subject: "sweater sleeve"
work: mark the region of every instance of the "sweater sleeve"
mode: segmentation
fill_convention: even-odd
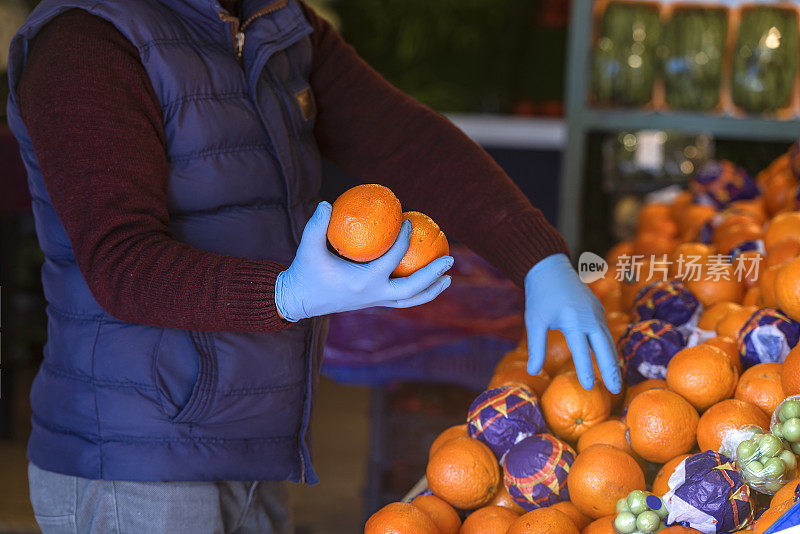
[[[279,317],[274,300],[275,277],[285,268],[277,263],[255,261],[203,251],[175,240],[169,231],[166,192],[168,165],[160,105],[136,49],[111,23],[80,10],[71,10],[54,19],[38,33],[17,89],[21,115],[30,136],[49,197],[70,241],[77,265],[97,302],[110,315],[129,322],[179,329],[246,331],[277,331],[289,325]]]
[[[313,58],[311,82],[319,111],[315,128],[315,135],[323,155],[347,171],[367,181],[383,184],[393,190],[405,208],[421,211],[432,217],[448,235],[468,246],[496,266],[520,286],[531,267],[540,260],[555,253],[568,253],[563,239],[489,155],[448,120],[396,89],[364,62],[330,25],[305,5],[305,13],[312,25]]]

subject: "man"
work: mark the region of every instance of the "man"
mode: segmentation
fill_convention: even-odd
[[[525,287],[531,373],[541,370],[548,328],[565,331],[583,386],[593,386],[590,343],[610,390],[618,392],[621,384],[614,351],[600,306],[569,265],[564,242],[495,163],[450,123],[397,91],[366,65],[326,22],[297,0],[107,0],[43,0],[11,45],[9,119],[27,165],[39,240],[46,257],[42,275],[48,304],[49,335],[43,363],[32,388],[33,429],[29,444],[31,500],[43,531],[120,532],[292,531],[283,481],[314,483],[307,434],[328,313],[371,306],[408,306],[428,302],[446,288],[452,258],[442,258],[404,280],[388,279],[408,246],[410,227],[406,224],[391,251],[369,264],[356,265],[331,255],[324,244],[330,205],[318,202],[321,154],[366,181],[390,186],[405,207],[428,213],[455,239],[468,245]]]

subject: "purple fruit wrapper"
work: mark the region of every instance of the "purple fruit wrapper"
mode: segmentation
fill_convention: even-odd
[[[668,322],[652,319],[631,324],[618,342],[619,355],[623,360],[625,381],[630,385],[634,385],[647,379],[656,378],[665,379],[667,365],[675,353],[685,347],[684,335]]]
[[[696,324],[702,307],[700,303],[685,286],[681,280],[671,280],[669,281],[656,281],[649,284],[640,290],[634,303],[633,322],[638,322],[655,319],[671,324],[678,329],[685,328],[690,331]]]
[[[504,461],[504,483],[510,495],[519,505],[529,511],[570,499],[566,482],[569,470],[575,459],[575,453],[569,445],[550,434],[539,434],[522,440],[508,451]]]
[[[666,525],[680,525],[696,529],[706,534],[719,534],[735,532],[744,529],[754,521],[754,505],[751,491],[729,458],[715,451],[706,451],[687,458],[679,464],[669,479],[669,491],[662,497],[669,511]]]
[[[469,435],[485,443],[494,453],[498,459],[502,458],[514,444],[529,436],[546,432],[546,424],[536,399],[527,388],[517,386],[504,386],[483,391],[472,403],[469,409],[467,422]]]
[[[757,185],[744,169],[726,160],[710,161],[701,167],[689,181],[689,188],[695,202],[721,208],[736,200],[754,199],[760,192]]]
[[[774,308],[763,308],[756,311],[747,321],[738,334],[740,358],[744,369],[760,363],[783,363],[789,351],[797,344],[800,337],[800,324],[794,321],[781,311]]]

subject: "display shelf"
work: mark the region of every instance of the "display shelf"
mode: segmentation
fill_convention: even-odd
[[[476,142],[485,147],[530,150],[562,150],[566,142],[567,132],[565,121],[559,118],[545,118],[521,117],[493,114],[477,114],[454,113],[445,115],[467,135]]]
[[[800,138],[800,120],[784,121],[758,117],[740,117],[702,113],[680,112],[658,112],[638,110],[593,108],[588,101],[590,82],[590,71],[593,0],[572,0],[569,24],[566,105],[566,117],[567,137],[559,186],[559,212],[558,227],[572,250],[577,253],[581,250],[582,209],[587,150],[587,137],[592,132],[607,132],[649,129],[681,131],[694,134],[707,133],[722,139],[765,141],[794,141]]]

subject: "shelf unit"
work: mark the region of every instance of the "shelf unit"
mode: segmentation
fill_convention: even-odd
[[[591,108],[588,99],[590,84],[591,39],[593,28],[593,0],[572,0],[569,25],[566,108],[567,137],[563,160],[560,190],[558,227],[573,251],[580,252],[582,223],[582,197],[587,149],[587,138],[590,132],[612,132],[626,130],[632,131],[649,129],[662,130],[678,130],[694,134],[707,133],[719,138],[793,142],[800,137],[800,120],[783,121],[757,117],[740,118],[731,116],[684,112],[658,112],[617,109],[610,110]]]
[[[517,149],[524,150],[548,150],[561,151],[566,143],[567,131],[565,120],[558,118],[541,118],[519,117],[491,114],[452,113],[445,115],[469,137],[479,144],[485,147]]]

